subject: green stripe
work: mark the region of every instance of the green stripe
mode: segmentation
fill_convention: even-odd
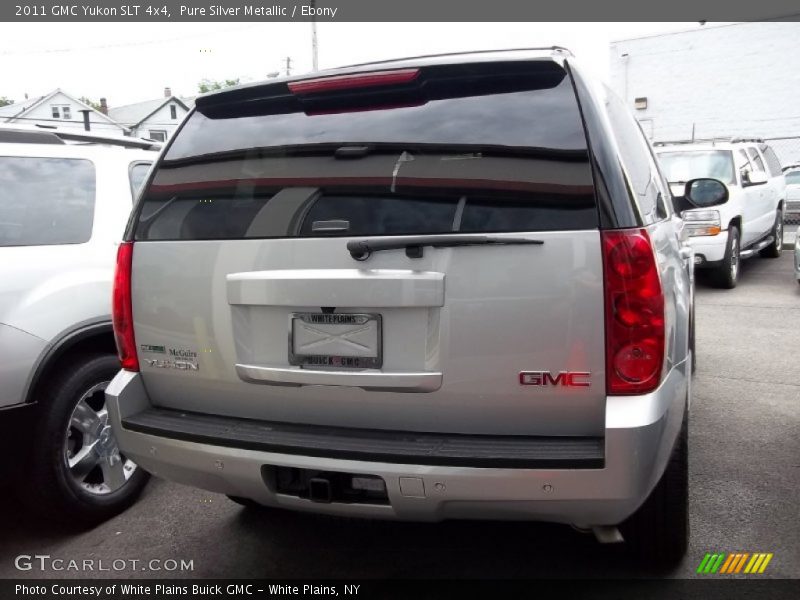
[[[716,562],[713,566],[710,572],[716,574],[718,570],[722,564],[724,559],[725,559],[726,555],[725,553],[720,553],[719,557]]]
[[[715,563],[719,555],[715,553],[711,555],[711,558],[705,568],[703,572],[706,574],[710,573],[712,565]]]
[[[708,563],[711,556],[709,553],[706,553],[704,558],[701,562],[697,569],[696,573],[700,574],[704,572],[704,569],[707,563]]]

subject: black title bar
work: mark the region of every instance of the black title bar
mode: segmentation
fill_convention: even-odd
[[[537,580],[373,580],[257,580],[235,579],[229,580],[177,579],[155,580],[118,579],[0,580],[0,595],[1,599],[74,600],[95,599],[110,600],[166,600],[211,598],[237,600],[264,600],[274,598],[327,598],[368,600],[390,598],[416,599],[477,598],[557,598],[611,600],[644,599],[651,600],[674,599],[732,600],[745,599],[793,600],[800,597],[800,580],[762,579],[751,577],[710,577],[687,580],[664,579],[608,580],[579,579],[575,580],[541,579]]]
[[[415,22],[592,21],[752,21],[777,19],[800,20],[800,10],[795,0],[673,0],[667,3],[637,0],[562,0],[556,1],[493,0],[483,2],[472,0],[404,0],[400,1],[376,0],[269,0],[262,2],[246,0],[216,0],[195,2],[176,0],[131,1],[105,0],[74,2],[67,0],[33,0],[28,2],[12,0],[0,3],[0,21],[25,22],[113,22],[283,22],[316,20],[320,22]]]

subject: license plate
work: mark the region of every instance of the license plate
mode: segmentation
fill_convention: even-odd
[[[382,320],[380,314],[327,313],[292,313],[290,320],[289,353],[289,364],[297,366],[335,368],[380,368],[382,364]]]

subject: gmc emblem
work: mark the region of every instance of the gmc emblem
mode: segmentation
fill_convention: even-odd
[[[554,375],[548,371],[524,371],[519,373],[519,379],[520,385],[526,385],[546,387],[551,386],[555,387],[559,386],[566,387],[590,387],[591,372],[560,372]]]

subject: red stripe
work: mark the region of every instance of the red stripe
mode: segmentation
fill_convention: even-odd
[[[384,186],[391,186],[393,181],[392,177],[323,177],[289,178],[277,177],[218,180],[173,184],[151,184],[150,191],[158,193],[169,193],[246,185],[279,187]],[[570,185],[551,183],[544,183],[479,179],[432,178],[408,177],[398,177],[394,183],[399,186],[437,188],[468,188],[551,193],[574,195],[592,194],[592,185]]]

